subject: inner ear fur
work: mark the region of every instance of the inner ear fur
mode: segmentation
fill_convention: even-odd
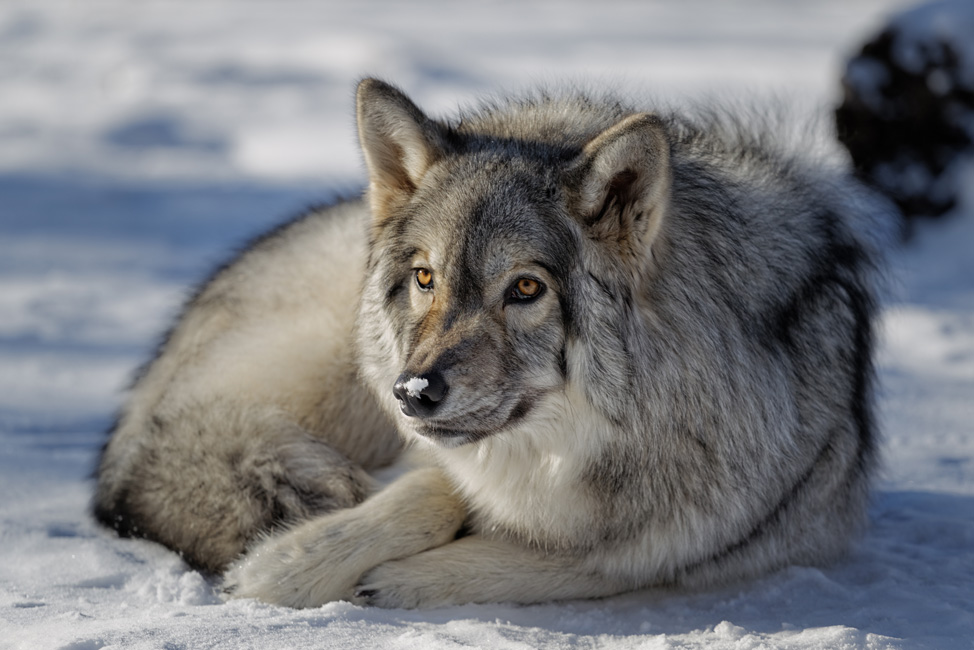
[[[655,115],[640,113],[625,118],[599,134],[587,143],[569,171],[568,178],[574,198],[572,210],[592,239],[618,245],[621,252],[637,254],[652,244],[660,229],[669,200],[670,182],[669,145],[662,123]]]
[[[445,154],[446,146],[444,127],[430,119],[400,90],[378,79],[365,79],[359,83],[356,96],[356,110],[359,138],[369,176],[369,198],[374,218],[381,221],[398,205],[406,201],[418,186],[430,167]]]

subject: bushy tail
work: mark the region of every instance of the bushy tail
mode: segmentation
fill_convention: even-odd
[[[313,437],[274,408],[211,403],[151,417],[147,422],[133,423],[123,418],[104,451],[97,474],[98,484],[93,504],[94,517],[123,536],[142,537],[157,541],[179,552],[192,567],[217,574],[242,553],[248,543],[260,533],[325,512],[358,504],[376,489],[372,477],[329,444]]]

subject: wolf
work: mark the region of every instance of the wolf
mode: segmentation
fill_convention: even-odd
[[[872,360],[878,255],[867,230],[883,205],[831,161],[785,145],[752,115],[741,120],[710,108],[640,110],[610,96],[542,91],[488,101],[451,119],[432,119],[395,86],[368,78],[357,89],[357,125],[369,182],[364,197],[315,210],[261,238],[201,286],[136,382],[100,458],[93,509],[97,519],[120,534],[154,539],[178,551],[192,567],[219,576],[227,595],[304,608],[339,599],[385,607],[421,608],[490,601],[534,602],[606,596],[649,587],[705,587],[758,576],[793,563],[820,564],[838,557],[862,528],[877,457]],[[384,486],[376,479],[390,463],[412,463]]]

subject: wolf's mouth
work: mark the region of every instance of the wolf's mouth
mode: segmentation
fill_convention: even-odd
[[[459,429],[441,426],[429,423],[416,425],[416,432],[424,437],[434,441],[446,447],[458,447],[462,445],[479,441],[493,434],[496,431],[490,430],[481,430]]]

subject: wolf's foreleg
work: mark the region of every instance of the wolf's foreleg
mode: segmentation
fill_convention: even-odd
[[[464,509],[448,481],[439,470],[430,468],[411,472],[356,507],[315,518],[288,530],[268,537],[255,545],[227,573],[224,583],[225,590],[234,598],[256,598],[266,602],[294,607],[312,607],[336,600],[350,600],[362,574],[384,562],[413,555],[453,540],[465,517]]]
[[[389,608],[429,608],[474,603],[511,601],[525,604],[552,600],[608,596],[631,589],[632,585],[608,578],[586,568],[581,560],[573,557],[542,553],[528,547],[477,536],[470,536],[416,555],[382,564],[364,575],[356,591],[355,602]]]

